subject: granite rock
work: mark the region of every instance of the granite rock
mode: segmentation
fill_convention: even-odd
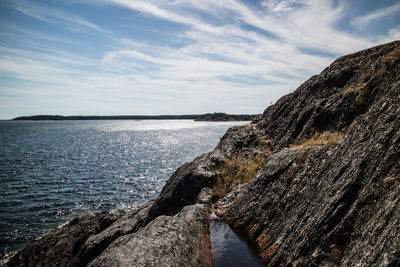
[[[180,266],[211,266],[211,258],[209,236],[209,206],[202,204],[195,204],[183,208],[179,213],[174,216],[160,216],[155,219],[145,227],[133,234],[123,236],[117,239],[99,256],[87,265],[90,266]]]
[[[4,266],[83,266],[101,253],[112,241],[120,236],[136,231],[143,222],[148,217],[148,210],[154,201],[152,200],[145,203],[137,209],[129,210],[118,210],[111,212],[92,213],[79,216],[75,218],[65,225],[55,229],[39,239],[32,242],[16,253]]]
[[[258,247],[262,258],[271,266],[400,266],[400,102],[400,42],[398,41],[339,58],[319,75],[313,77],[293,93],[283,98],[264,112],[263,116],[257,119],[256,126],[273,143],[274,151],[261,171],[248,184],[236,188],[216,204],[217,214],[237,229],[245,233]],[[332,146],[310,145],[287,148],[292,144],[299,145],[316,133],[326,131],[341,133],[341,137]]]

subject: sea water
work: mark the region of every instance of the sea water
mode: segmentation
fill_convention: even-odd
[[[229,127],[245,122],[197,122],[190,120],[100,120],[98,121],[56,121],[26,122],[6,121],[0,122],[0,255],[22,247],[31,241],[75,216],[83,213],[135,206],[157,196],[172,173],[182,164],[192,160],[201,154],[212,150]]]

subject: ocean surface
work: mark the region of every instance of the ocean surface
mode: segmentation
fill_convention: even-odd
[[[214,148],[228,128],[246,122],[197,122],[190,120],[106,120],[102,121],[84,121],[0,122],[0,256],[19,248],[79,214],[95,211],[110,210],[118,208],[134,207],[158,195],[169,177],[179,166]]]

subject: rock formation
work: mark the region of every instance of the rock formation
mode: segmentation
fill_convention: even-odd
[[[185,206],[176,216],[159,216],[150,223],[133,234],[125,235],[117,239],[95,259],[90,262],[88,266],[175,266],[206,266],[211,264],[210,252],[203,254],[207,247],[203,249],[203,246],[208,246],[208,251],[210,243],[206,241],[209,237],[209,218],[207,206],[203,204]]]
[[[218,215],[235,228],[248,236],[258,248],[260,256],[271,266],[400,266],[400,40],[339,58],[317,76],[313,76],[294,92],[283,97],[250,124],[229,129],[215,150],[181,166],[170,178],[158,198],[134,210],[84,215],[73,220],[65,227],[54,230],[40,239],[33,242],[17,253],[5,266],[63,265],[70,266],[99,265],[118,266],[183,266],[210,265],[209,228],[210,190],[204,188],[216,186],[221,175],[220,169],[231,160],[250,160],[256,156],[265,158],[265,164],[250,182],[235,187],[226,195],[213,204]]]
[[[271,266],[287,265],[304,266],[352,266],[400,266],[400,260],[400,69],[400,41],[376,47],[340,58],[319,75],[311,78],[293,93],[282,98],[274,105],[266,109],[262,117],[258,118],[255,127],[261,134],[260,139],[268,140],[271,155],[263,168],[251,182],[235,189],[217,203],[217,213],[236,228],[245,232],[257,245],[264,260]]]

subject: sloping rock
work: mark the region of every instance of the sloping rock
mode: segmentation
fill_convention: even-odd
[[[138,208],[133,210],[120,210],[112,212],[92,213],[83,215],[75,218],[66,225],[60,228],[56,228],[41,238],[29,244],[20,251],[7,262],[4,266],[83,266],[97,256],[115,239],[122,235],[131,233],[137,230],[147,217],[149,208],[154,202],[153,200],[147,202]]]
[[[110,225],[102,231],[96,234],[89,236],[82,245],[77,256],[81,259],[79,264],[85,264],[87,263],[99,255],[105,249],[116,239],[121,236],[136,232],[137,230],[141,228],[143,224],[147,219],[149,215],[149,209],[154,204],[154,199],[145,203],[138,209],[131,211],[127,211]]]
[[[197,158],[193,162],[187,163],[178,168],[176,172],[170,177],[150,211],[149,221],[150,221],[161,215],[173,215],[177,213],[185,206],[190,205],[195,203],[198,195],[204,187],[210,187],[210,186],[215,175],[213,171],[213,159],[210,152]]]
[[[340,58],[318,76],[313,77],[292,94],[281,99],[273,106],[268,108],[257,122],[257,126],[274,144],[274,153],[263,168],[251,182],[234,190],[217,204],[217,214],[236,228],[246,233],[260,249],[261,256],[271,266],[291,265],[302,266],[338,265],[343,266],[400,266],[400,76],[400,43],[398,41]],[[341,132],[344,138],[331,147],[312,146],[296,149],[284,148],[293,143],[299,144],[316,132],[322,132],[328,130]]]
[[[244,157],[251,157],[264,152],[257,149],[268,147],[260,139],[262,132],[257,129],[254,124],[231,127],[221,139],[219,144],[214,151],[205,154],[197,158],[193,161],[185,164],[178,168],[176,172],[170,177],[156,201],[152,207],[150,213],[149,222],[160,215],[173,215],[180,211],[184,206],[196,203],[197,197],[203,188],[210,187],[214,184],[216,176],[215,169],[223,163],[225,158]]]
[[[385,101],[388,105],[398,100],[398,89],[399,40],[382,46],[378,46],[339,58],[335,61],[320,74],[312,77],[292,93],[283,97],[264,111],[263,115],[256,120],[257,128],[270,138],[276,151],[281,149],[292,143],[300,142],[311,135],[316,131],[334,130],[346,128],[358,117],[369,110],[372,105],[382,105]],[[359,83],[364,83],[361,87],[357,89]]]
[[[215,177],[215,167],[225,159],[226,155],[219,150],[217,150],[205,154],[197,158],[192,162],[184,164],[176,170],[174,174],[170,177],[153,206],[151,208],[148,222],[161,215],[174,215],[180,211],[184,207],[196,203],[199,194],[203,188],[210,187],[214,183]]]
[[[211,189],[207,187],[208,188],[203,188],[199,195],[198,196],[196,203],[199,204],[206,204],[210,205],[211,203]]]
[[[262,132],[257,129],[255,124],[250,124],[248,125],[244,125],[233,127],[227,130],[214,152],[217,151],[226,157],[234,158],[237,157],[247,157],[253,155],[255,151],[259,147],[264,144],[260,138],[262,136]]]
[[[5,266],[52,266],[56,265],[63,266],[78,266],[79,260],[76,256],[82,243],[91,235],[99,233],[121,216],[122,214],[118,213],[114,213],[102,212],[104,213],[89,214],[83,215],[75,218],[64,227],[55,229],[43,237],[29,244],[22,250],[17,253]]]
[[[88,266],[180,266],[211,266],[211,258],[209,236],[209,206],[202,204],[198,204],[184,207],[181,212],[174,216],[160,216],[155,219],[149,224],[134,234],[126,235],[117,239],[97,258],[90,262]]]

